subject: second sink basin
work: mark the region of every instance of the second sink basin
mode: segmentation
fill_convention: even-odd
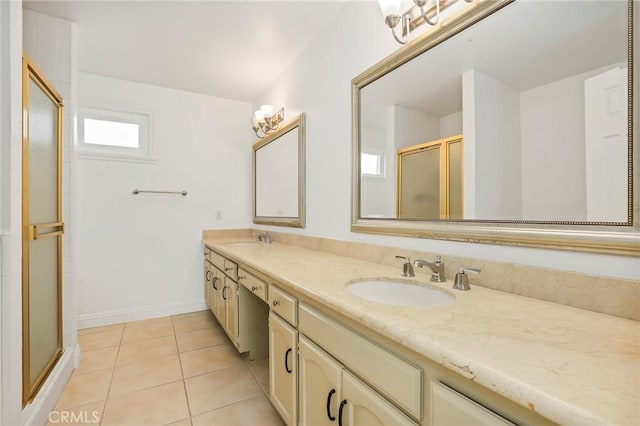
[[[438,289],[407,282],[384,279],[371,279],[352,282],[347,285],[346,290],[358,297],[380,303],[392,305],[432,307],[446,305],[455,302],[455,296]]]

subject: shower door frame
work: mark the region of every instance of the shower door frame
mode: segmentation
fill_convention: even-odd
[[[63,114],[63,99],[29,57],[24,53],[22,71],[22,130],[23,134],[22,141],[22,328],[22,403],[23,407],[33,400],[60,358],[63,352],[63,316],[62,255],[64,226],[62,220],[62,136]],[[30,222],[29,207],[29,110],[30,103],[29,94],[29,81],[33,81],[56,106],[57,114],[57,133],[56,137],[57,149],[57,222],[31,226]],[[31,386],[30,361],[30,309],[29,274],[29,253],[30,241],[45,238],[57,237],[57,307],[58,324],[57,349]],[[54,232],[39,234],[39,227],[46,228],[55,228]]]

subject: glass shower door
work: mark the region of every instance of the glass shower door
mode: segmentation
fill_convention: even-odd
[[[23,406],[30,402],[55,365],[62,352],[62,239],[63,231],[61,198],[62,168],[61,153],[62,131],[62,99],[27,57],[23,61],[23,146],[22,197],[23,253],[22,278],[23,284]]]

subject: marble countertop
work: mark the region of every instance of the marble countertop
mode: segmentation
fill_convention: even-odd
[[[379,277],[400,278],[401,264],[396,268],[281,243],[233,245],[227,243],[241,239],[205,238],[204,242],[207,246],[244,264],[276,278],[291,289],[319,302],[426,357],[551,420],[563,424],[581,424],[640,425],[640,323],[633,321],[475,286],[468,292],[451,290],[452,282],[430,283],[426,274],[419,272],[417,279],[427,285],[452,291],[457,301],[451,305],[424,308],[386,305],[358,298],[345,289],[345,283],[354,279]]]

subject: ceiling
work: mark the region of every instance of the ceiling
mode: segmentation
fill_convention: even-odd
[[[78,70],[133,81],[249,102],[254,101],[337,15],[349,0],[337,1],[203,1],[98,1],[94,0],[72,1],[24,1],[24,8],[76,22]]]
[[[378,122],[387,105],[399,105],[441,117],[462,110],[462,73],[471,70],[477,70],[521,92],[572,76],[625,62],[627,56],[626,31],[627,3],[623,1],[525,1],[513,3],[372,83],[361,91],[362,103],[371,109],[372,122]]]

